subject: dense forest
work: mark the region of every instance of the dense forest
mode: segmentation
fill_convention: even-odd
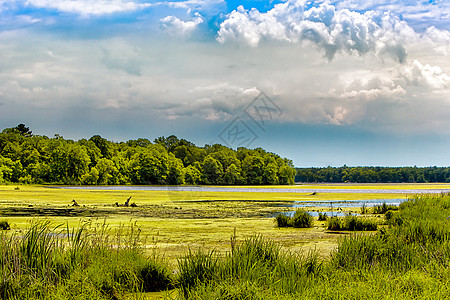
[[[23,123],[16,127],[4,129],[0,135],[0,183],[39,183],[105,185],[121,185],[132,184],[136,185],[159,184],[178,185],[182,184],[233,185],[241,184],[258,185],[293,184],[295,172],[292,161],[259,148],[255,149],[239,148],[235,150],[218,144],[199,147],[189,141],[172,136],[156,138],[153,142],[147,139],[130,140],[126,142],[113,142],[96,135],[88,139],[81,139],[77,141],[66,139],[57,134],[52,138],[35,135]]]
[[[344,166],[336,168],[335,167],[319,168],[297,168],[295,181],[300,182],[320,182],[343,183],[347,182],[360,183],[414,183],[437,182],[450,182],[450,167],[427,167],[423,168],[415,167],[350,167]]]

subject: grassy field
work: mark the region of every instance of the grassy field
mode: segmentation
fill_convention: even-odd
[[[179,191],[175,188],[168,191],[113,190],[53,188],[42,186],[0,186],[0,220],[5,220],[10,224],[11,230],[5,231],[2,236],[23,236],[37,222],[49,222],[49,227],[61,224],[66,228],[83,228],[87,240],[101,228],[107,228],[108,234],[126,239],[129,235],[129,228],[134,228],[135,232],[139,232],[138,252],[147,257],[151,257],[155,252],[164,262],[168,269],[180,272],[179,259],[189,253],[211,253],[226,260],[234,246],[247,243],[257,236],[265,244],[276,245],[282,253],[294,253],[301,255],[305,260],[308,253],[314,253],[314,259],[321,261],[329,261],[342,246],[342,238],[350,234],[346,232],[334,232],[327,229],[327,222],[315,219],[311,228],[277,228],[274,216],[277,212],[294,209],[286,207],[297,201],[359,200],[413,198],[413,195],[393,193],[342,193],[338,191],[331,193],[321,193],[320,188],[343,188],[342,184],[328,185],[307,185],[295,186],[296,189],[314,189],[318,191],[314,196],[310,192],[300,193],[222,192],[188,192]],[[133,284],[121,290],[122,294],[117,299],[130,297],[150,299],[167,296],[167,292],[147,293],[136,293],[140,282],[141,266],[130,271],[136,279]],[[450,185],[438,184],[406,185],[344,185],[345,189],[448,189]],[[209,299],[206,295],[215,294],[209,285],[201,285],[195,291],[182,287],[195,299]],[[384,215],[373,215],[369,214],[362,217],[372,219],[381,225],[382,230],[387,227]],[[233,279],[224,275],[214,286],[219,289],[231,288],[227,282]],[[117,207],[115,203],[123,204],[128,197],[137,207]],[[239,293],[246,289],[254,289],[255,280],[248,280],[249,286],[238,286]],[[344,208],[349,212],[360,212],[360,207]],[[284,290],[290,298],[292,287],[286,290],[279,286],[280,291]],[[268,296],[263,292],[256,288],[255,295]],[[383,280],[391,276],[383,271],[380,275]],[[76,200],[80,206],[72,206],[72,199]],[[89,252],[86,257],[96,257],[97,254]],[[369,232],[361,235],[370,237],[373,233]],[[377,282],[375,276],[367,282]],[[354,276],[344,273],[339,276]],[[144,257],[137,260],[145,262]],[[314,295],[318,290],[311,290]],[[98,299],[103,299],[102,293]],[[170,295],[177,295],[176,291]]]

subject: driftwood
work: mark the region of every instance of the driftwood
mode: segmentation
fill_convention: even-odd
[[[137,207],[138,206],[134,203],[129,204],[131,203],[129,203],[132,197],[130,196],[126,201],[124,204],[119,204],[117,201],[115,204],[116,207],[129,207],[129,206],[133,207]]]

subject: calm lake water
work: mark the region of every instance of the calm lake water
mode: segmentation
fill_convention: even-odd
[[[196,186],[69,186],[71,187],[64,186],[51,188],[74,189],[107,190],[119,190],[142,191],[177,191],[200,192],[240,192],[283,193],[314,193],[312,192],[321,193],[371,193],[382,194],[386,193],[403,194],[434,193],[446,192],[450,193],[450,189],[442,189],[438,188],[434,189],[379,189],[375,188],[365,189],[350,189],[343,187],[330,188],[322,187],[318,187],[313,189],[309,188],[264,188],[242,187],[238,188],[234,187],[218,187]]]
[[[307,211],[313,216],[318,216],[319,212],[310,210],[313,208],[321,210],[321,213],[325,213],[329,216],[344,216],[345,212],[338,211],[342,208],[349,208],[362,207],[364,204],[367,207],[371,207],[384,204],[385,203],[388,205],[394,205],[398,206],[402,202],[407,200],[406,196],[405,198],[385,199],[378,199],[356,200],[339,200],[317,201],[297,201],[290,205],[283,206],[283,207],[296,209],[298,208],[302,208]],[[293,211],[283,212],[284,215],[292,216],[295,214],[295,210],[291,210]]]

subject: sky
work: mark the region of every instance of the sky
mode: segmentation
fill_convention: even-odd
[[[272,1],[181,0],[177,1],[121,0],[0,0],[0,129],[12,127],[24,122],[35,134],[51,136],[58,134],[71,139],[88,138],[96,134],[116,142],[139,138],[153,139],[174,134],[200,145],[218,143],[233,147],[262,148],[293,160],[297,167],[356,166],[450,166],[450,2],[443,0],[413,1],[400,0]]]

